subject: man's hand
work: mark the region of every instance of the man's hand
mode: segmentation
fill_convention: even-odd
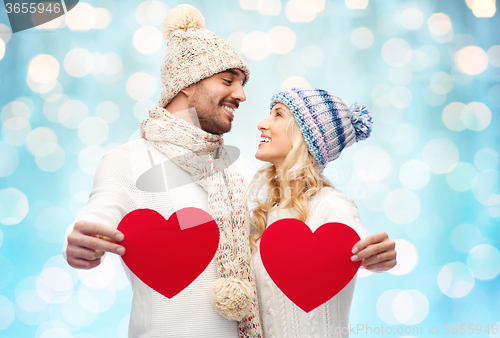
[[[351,257],[351,261],[362,261],[361,265],[366,269],[373,272],[383,272],[393,268],[396,264],[396,259],[395,242],[389,239],[386,232],[381,232],[364,238],[354,245],[352,252],[355,255]]]
[[[80,269],[90,269],[99,265],[105,252],[110,252],[122,255],[125,253],[125,248],[115,243],[123,241],[124,235],[116,229],[97,223],[85,221],[77,221],[72,232],[68,235],[68,245],[66,250],[67,260],[70,266]]]

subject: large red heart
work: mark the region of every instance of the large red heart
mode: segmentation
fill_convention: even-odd
[[[350,258],[352,254],[351,249],[360,239],[356,232],[348,226],[342,223],[325,223],[313,233],[305,223],[296,219],[282,219],[273,223],[264,231],[260,243],[261,258],[264,266],[270,277],[284,294],[293,302],[305,312],[309,312],[332,298],[347,285],[357,272],[361,262],[352,262]]]
[[[168,298],[172,298],[188,286],[203,272],[214,256],[219,242],[219,230],[217,224],[210,215],[201,209],[191,207],[181,209],[173,213],[168,220],[152,209],[137,209],[124,216],[117,229],[124,234],[125,238],[122,243],[126,250],[122,258],[125,263],[134,274],[147,285]]]

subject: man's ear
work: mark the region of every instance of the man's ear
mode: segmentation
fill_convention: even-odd
[[[188,97],[189,97],[194,93],[196,86],[196,84],[190,84],[190,85],[186,87],[180,91]]]

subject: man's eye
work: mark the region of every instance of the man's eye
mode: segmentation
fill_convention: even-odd
[[[227,79],[223,79],[224,82],[229,85],[232,84],[232,81]]]

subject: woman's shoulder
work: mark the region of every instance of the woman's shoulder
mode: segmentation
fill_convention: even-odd
[[[357,208],[356,204],[352,198],[345,194],[332,187],[324,187],[312,197],[311,202],[311,207],[320,205],[323,206],[326,204],[329,205],[337,205],[341,204],[344,206],[350,205],[354,208],[358,209]]]

